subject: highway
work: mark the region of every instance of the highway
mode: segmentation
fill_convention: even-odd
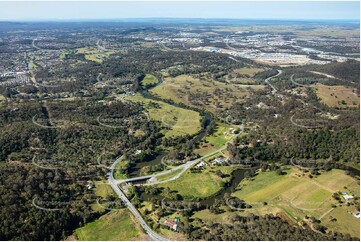
[[[116,184],[126,183],[129,182],[133,182],[138,180],[142,180],[154,178],[165,175],[169,174],[178,170],[182,169],[182,171],[175,176],[169,179],[162,181],[150,182],[152,183],[138,184],[138,186],[144,185],[142,186],[154,185],[178,179],[184,172],[199,162],[203,159],[209,157],[222,151],[223,150],[225,150],[227,146],[223,146],[223,147],[204,156],[188,162],[184,164],[166,171],[155,174],[132,178],[120,180],[114,180]]]
[[[140,224],[144,230],[149,236],[152,240],[161,241],[167,241],[168,239],[162,237],[152,230],[146,223],[138,211],[131,203],[126,196],[120,189],[116,183],[113,176],[113,172],[115,167],[119,161],[121,159],[117,159],[112,165],[108,173],[108,182],[109,184],[118,196],[124,203],[127,208],[129,209]]]
[[[160,181],[151,182],[152,183],[138,184],[139,185],[155,185],[161,183],[172,181],[178,179],[183,173],[203,159],[209,157],[218,153],[226,149],[227,148],[227,144],[221,148],[206,155],[188,162],[184,164],[166,171],[156,174],[126,179],[120,180],[115,180],[113,174],[115,168],[118,163],[122,158],[122,156],[115,161],[110,167],[107,175],[108,177],[108,183],[130,211],[134,216],[140,224],[144,230],[149,236],[152,240],[161,241],[167,241],[169,240],[159,235],[148,226],[137,209],[134,207],[126,196],[121,190],[118,185],[124,183],[140,180],[154,178],[168,174],[178,170],[182,169],[182,171],[173,177],[166,180]],[[243,130],[243,128],[240,129]]]
[[[276,75],[269,77],[265,79],[265,83],[267,83],[272,89],[272,94],[275,94],[277,91],[277,89],[271,84],[269,82],[271,79],[276,77],[282,74],[282,70],[277,70],[278,72]]]

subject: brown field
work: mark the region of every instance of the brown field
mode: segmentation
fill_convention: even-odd
[[[321,84],[317,84],[312,86],[315,88],[317,95],[321,100],[321,102],[322,102],[329,106],[336,107],[356,107],[360,104],[360,100],[356,92],[356,89],[353,89],[349,87],[341,86],[329,86]]]
[[[182,102],[188,105],[207,109],[212,112],[223,110],[223,108],[228,107],[235,101],[246,98],[249,94],[251,89],[257,90],[266,87],[263,85],[233,85],[231,84],[218,82],[210,79],[205,78],[202,80],[190,75],[181,75],[174,78],[170,77],[165,77],[162,84],[151,90],[152,93],[162,98],[172,100],[175,102]]]
[[[263,71],[265,69],[259,68],[254,68],[244,67],[246,68],[241,68],[233,70],[228,76],[227,74],[226,80],[227,82],[235,84],[254,84],[255,82],[255,80],[253,78],[255,75],[256,74]]]

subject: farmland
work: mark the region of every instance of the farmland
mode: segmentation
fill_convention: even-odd
[[[97,220],[93,222],[89,223],[83,227],[76,230],[76,234],[79,240],[132,240],[135,238],[139,238],[144,235],[140,227],[134,220],[132,216],[129,211],[124,209],[117,211],[113,211],[101,217]]]
[[[164,128],[162,132],[164,133],[165,137],[178,136],[197,133],[201,128],[201,117],[198,112],[193,111],[175,107],[169,104],[163,102],[147,99],[138,94],[134,96],[128,97],[129,100],[143,103],[146,110],[149,114],[150,119],[155,120],[161,122],[163,128]]]
[[[256,74],[263,71],[265,69],[259,68],[252,68],[246,67],[248,68],[241,68],[233,70],[228,76],[227,74],[226,80],[227,82],[235,84],[255,84],[255,79],[252,78],[256,75],[254,74]]]
[[[231,126],[219,123],[216,128],[216,129],[211,135],[207,136],[203,142],[201,142],[200,147],[195,152],[201,155],[203,155],[218,149],[225,145],[232,137],[229,130]]]
[[[337,213],[337,216],[344,216],[348,219],[341,219],[331,223],[327,222],[332,213],[327,213],[332,209],[332,205],[336,205],[339,203],[333,198],[331,194],[342,191],[346,191],[357,196],[358,195],[359,185],[355,179],[347,175],[341,170],[334,170],[323,173],[316,177],[310,178],[302,172],[292,167],[288,167],[287,175],[277,175],[276,172],[261,172],[252,180],[245,180],[240,183],[237,190],[232,195],[244,200],[253,206],[252,211],[260,214],[273,213],[284,213],[293,221],[298,222],[302,220],[306,215],[313,216],[318,219],[322,217],[321,222],[327,224],[330,229],[338,229],[346,225],[354,232],[351,236],[358,236],[358,224],[353,222],[345,222],[355,220],[352,214],[345,211],[345,206],[334,208],[333,213]],[[350,206],[347,210],[356,210]],[[341,215],[340,209],[344,211]],[[264,202],[268,203],[265,206]]]
[[[222,179],[212,172],[208,168],[199,173],[193,173],[189,171],[181,175],[179,179],[167,183],[163,183],[158,186],[163,187],[168,187],[172,190],[175,190],[181,195],[185,198],[205,198],[210,196],[220,191],[223,187],[223,183]]]
[[[102,51],[97,48],[93,47],[87,47],[85,48],[78,48],[76,51],[77,54],[84,54],[84,58],[88,60],[100,63],[102,63],[104,58],[108,57],[110,55],[115,53],[111,51]]]

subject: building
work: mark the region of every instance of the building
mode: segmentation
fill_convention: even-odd
[[[165,220],[163,224],[167,226],[175,231],[179,230],[178,229],[178,227],[177,222],[173,221],[166,219],[168,220]]]
[[[220,165],[224,163],[225,162],[224,158],[219,157],[217,158],[212,161],[212,165]]]
[[[352,214],[357,218],[360,219],[360,211],[357,211]]]
[[[206,163],[202,161],[200,163],[195,166],[198,168],[200,168],[206,166]]]
[[[352,197],[354,196],[346,194],[342,196],[344,197],[343,198],[347,201],[354,198]]]

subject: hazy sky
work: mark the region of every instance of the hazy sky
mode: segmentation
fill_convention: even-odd
[[[34,2],[30,1],[22,2],[0,2],[0,20],[44,20],[97,19],[143,18],[228,18],[251,19],[360,19],[360,5],[359,1],[326,1],[316,2],[310,1],[288,2],[284,1],[276,2],[272,1],[232,2],[217,1],[207,2],[203,1],[197,2],[184,1],[184,2],[162,2],[150,1],[142,2],[138,1],[126,2],[53,2]]]

